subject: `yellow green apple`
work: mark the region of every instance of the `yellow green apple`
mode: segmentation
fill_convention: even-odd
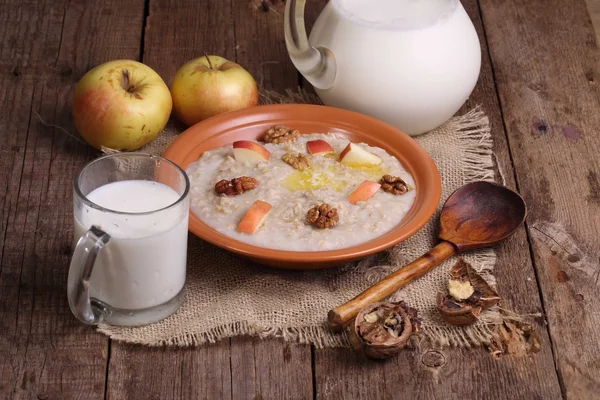
[[[130,151],[138,149],[155,138],[164,128],[169,118],[172,107],[172,100],[168,87],[160,76],[147,65],[131,60],[115,60],[97,66],[85,74],[76,85],[72,101],[72,114],[76,128],[85,141],[99,150],[102,146],[118,150]]]
[[[258,101],[258,89],[255,81],[251,74],[238,64],[216,55],[207,55],[188,62],[179,68],[175,75],[170,88],[173,101],[173,108],[175,116],[181,121],[189,126],[215,115],[226,112],[255,106]]]

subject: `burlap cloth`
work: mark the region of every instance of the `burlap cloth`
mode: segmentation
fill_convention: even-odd
[[[327,311],[345,302],[391,271],[420,256],[436,244],[438,218],[437,213],[417,234],[390,250],[339,268],[307,272],[279,270],[254,264],[190,235],[189,240],[187,281],[184,304],[173,316],[151,325],[131,328],[101,325],[97,329],[115,340],[154,346],[167,345],[183,346],[200,344],[238,335],[258,335],[262,337],[278,337],[302,343],[311,343],[318,347],[347,346],[347,335],[332,333],[325,325]],[[436,163],[442,178],[442,194],[439,207],[454,190],[466,183],[476,180],[494,180],[489,120],[479,108],[464,115],[455,117],[439,128],[416,139],[428,152]],[[435,305],[436,293],[445,290],[449,268],[457,259],[453,257],[431,272],[396,293],[391,299],[404,299],[409,305],[418,309],[423,320],[422,335],[440,346],[471,346],[487,343],[496,336],[494,326],[503,320],[497,308],[486,311],[478,323],[468,327],[449,326],[438,315]],[[483,250],[463,255],[488,280],[494,283],[493,272],[495,257],[493,250]],[[309,102],[318,103],[318,99],[302,91],[290,92],[284,95],[268,93],[262,95],[262,103],[294,103]],[[139,150],[160,155],[180,130],[170,123],[164,132],[153,142]]]

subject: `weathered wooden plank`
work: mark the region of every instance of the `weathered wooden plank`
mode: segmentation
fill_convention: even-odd
[[[264,339],[243,337],[231,338],[232,399],[252,398],[261,399],[312,399],[312,371],[310,346],[284,342],[276,339]]]
[[[32,78],[23,73],[23,65],[29,65],[28,60],[23,60],[23,53],[31,49],[24,49],[32,42],[23,40],[26,35],[43,28],[30,17],[41,15],[42,5],[23,4],[20,8],[15,2],[1,2],[0,7],[0,38],[0,91],[1,117],[0,148],[1,154],[0,161],[0,261],[3,257],[3,252],[7,238],[6,234],[10,216],[16,207],[24,158],[27,133],[33,100],[34,88],[34,83]],[[8,284],[3,281],[5,288],[0,294],[8,290]]]
[[[143,61],[157,71],[169,85],[177,69],[186,62],[206,54],[216,54],[231,60],[235,60],[235,36],[232,6],[230,1],[191,0],[150,0],[144,43]]]
[[[230,339],[231,365],[232,399],[252,398],[257,396],[258,392],[256,373],[256,366],[254,354],[254,342],[251,338],[245,337],[234,337]]]
[[[159,400],[176,399],[231,399],[231,381],[229,347],[229,341],[225,340],[216,344],[199,347],[177,348],[151,348],[135,345],[126,345],[113,342],[111,354],[107,396],[112,399],[155,399]]]
[[[513,1],[482,1],[481,5],[505,123],[520,189],[531,210],[528,224],[535,264],[554,347],[556,364],[561,378],[565,395],[569,398],[595,398],[600,392],[600,312],[594,302],[599,292],[600,260],[600,168],[598,127],[600,123],[598,82],[600,69],[600,54],[584,1]]]
[[[231,398],[232,389],[229,339],[213,345],[191,348],[148,348],[112,342],[107,389],[107,398],[146,399],[226,399]],[[153,68],[169,84],[178,68],[186,62],[206,54],[217,54],[233,60],[235,56],[235,41],[231,2],[223,2],[187,0],[150,0],[144,38],[143,62]]]
[[[2,141],[0,146],[0,260],[2,259],[4,247],[7,240],[6,234],[11,212],[16,206],[25,151],[25,146],[27,138],[27,132],[33,99],[34,87],[32,80],[15,74],[10,69],[4,70],[0,79],[0,118],[2,131],[0,137]]]
[[[422,399],[518,399],[526,400],[535,399],[561,399],[560,392],[554,386],[558,385],[557,381],[540,379],[536,383],[532,378],[537,374],[528,370],[532,364],[519,359],[504,358],[498,361],[491,358],[482,351],[470,349],[435,350],[431,349],[422,349],[418,352],[405,352],[385,363],[368,360],[341,349],[328,351],[328,357],[322,358],[317,354],[317,398],[336,399],[394,399],[402,397]]]
[[[236,61],[249,71],[255,78],[262,89],[270,89],[282,93],[287,89],[296,89],[298,85],[298,75],[287,54],[283,32],[284,1],[273,0],[261,1],[233,0],[233,7],[236,38]],[[286,343],[280,340],[267,340],[240,338],[232,342],[232,353],[239,349],[244,351],[243,356],[249,362],[250,358],[254,359],[255,392],[258,399],[297,399],[312,398],[311,346]],[[245,387],[246,381],[233,381],[234,393],[239,392]],[[249,347],[242,342],[252,340],[253,353],[248,353]],[[236,373],[250,376],[252,371],[242,372],[238,366]]]
[[[132,2],[125,6],[113,0],[99,4],[86,4],[79,2],[16,2],[2,5],[2,43],[9,43],[1,52],[2,72],[10,64],[16,90],[7,90],[5,101],[14,103],[13,113],[1,122],[1,144],[10,143],[9,151],[15,152],[4,210],[8,213],[0,276],[0,341],[0,398],[104,398],[107,339],[79,323],[71,316],[66,299],[66,279],[72,240],[72,175],[96,153],[67,135],[63,130],[75,132],[70,120],[70,94],[75,83],[90,66],[110,58],[137,57],[143,9],[143,1]]]
[[[262,89],[270,89],[278,91],[298,88],[298,74],[287,54],[283,32],[283,16],[285,2],[280,0],[254,0],[250,1],[244,0],[234,0],[234,18],[236,38],[236,60],[244,66],[255,78]]]
[[[250,398],[257,396],[265,399],[296,398],[298,393],[311,397],[312,385],[310,346],[287,345],[279,341],[262,341],[250,338],[236,338],[220,342],[216,345],[191,349],[143,349],[113,343],[109,370],[108,397],[144,398],[149,394],[158,398]],[[280,89],[297,86],[297,75],[286,56],[280,20],[282,13],[276,11],[265,12],[244,0],[240,1],[217,3],[208,1],[172,2],[151,0],[146,29],[143,61],[155,69],[169,83],[180,64],[205,54],[217,54],[240,63],[268,88]],[[128,374],[132,370],[137,371],[135,380],[130,380]],[[159,386],[153,377],[161,376]],[[184,370],[193,372],[180,372],[180,365]],[[180,387],[190,387],[186,391]]]
[[[532,357],[517,359],[505,358],[495,361],[482,349],[453,349],[435,350],[427,348],[404,352],[396,358],[385,363],[371,362],[355,355],[351,351],[326,349],[315,351],[317,398],[345,399],[397,398],[400,392],[402,397],[419,398],[430,398],[543,399],[560,398],[559,384],[553,364],[551,347],[545,327],[537,325],[537,330],[543,346],[541,352]],[[495,270],[499,291],[504,298],[503,303],[508,307],[523,312],[536,312],[541,310],[534,271],[531,262],[525,230],[521,229],[498,249],[498,260]],[[507,186],[514,188],[513,171],[503,126],[486,45],[476,0],[462,1],[477,28],[482,45],[482,70],[477,87],[462,111],[468,110],[478,104],[482,106],[491,120],[495,154],[500,170]]]
[[[596,35],[596,43],[600,43],[600,0],[586,0],[586,2],[591,21]]]
[[[254,349],[257,377],[258,397],[265,399],[313,399],[311,354],[310,346],[283,342],[275,339],[267,340],[256,339],[254,343]]]

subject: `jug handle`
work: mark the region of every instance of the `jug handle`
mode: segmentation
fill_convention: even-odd
[[[305,26],[304,15],[304,11],[306,0],[288,0],[286,3],[284,21],[284,30],[286,46],[291,60],[294,65],[303,76],[316,88],[325,90],[333,86],[336,74],[336,65],[334,55],[329,49],[322,47],[314,47],[309,44]]]

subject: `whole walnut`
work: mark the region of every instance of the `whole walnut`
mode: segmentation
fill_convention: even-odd
[[[385,175],[380,179],[381,189],[389,193],[396,195],[402,195],[406,193],[412,189],[404,180],[399,177],[390,175]]]
[[[310,159],[306,156],[300,153],[296,156],[293,154],[288,152],[283,155],[281,159],[286,163],[294,168],[294,169],[303,170],[309,169],[311,167],[311,163]]]
[[[251,177],[243,176],[241,177],[232,179],[231,181],[227,180],[221,180],[215,184],[215,192],[218,194],[223,194],[227,196],[233,196],[241,194],[246,191],[255,189],[258,185],[258,180]]]
[[[282,143],[293,142],[297,140],[300,136],[300,131],[296,130],[283,125],[276,125],[271,127],[266,131],[264,135],[263,140],[268,143],[278,144]]]
[[[319,205],[312,208],[307,212],[306,221],[309,225],[315,225],[317,228],[322,229],[330,228],[335,226],[339,220],[339,216],[336,208],[331,208],[329,204],[324,203],[324,204]]]

